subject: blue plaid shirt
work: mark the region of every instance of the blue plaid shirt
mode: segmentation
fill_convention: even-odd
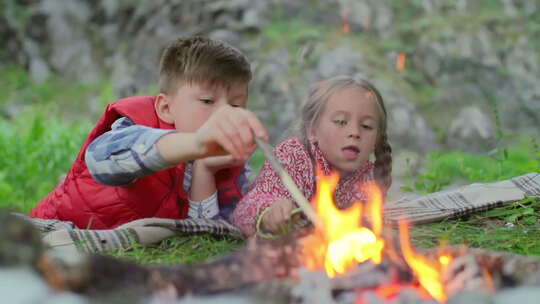
[[[95,180],[104,185],[115,186],[128,185],[137,179],[171,167],[161,156],[155,144],[160,137],[176,131],[159,129],[134,124],[128,117],[123,117],[116,120],[111,126],[111,130],[101,135],[92,141],[87,148],[85,155],[85,159],[88,169]],[[188,216],[192,218],[222,218],[229,219],[232,211],[230,208],[220,210],[216,191],[211,196],[199,202],[190,200]],[[251,171],[247,163],[237,182],[243,194],[247,191],[248,181],[247,177]],[[192,162],[188,162],[185,172],[183,186],[185,191],[189,194],[192,177]]]

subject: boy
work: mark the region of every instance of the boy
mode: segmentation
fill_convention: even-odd
[[[249,64],[245,56],[236,49],[222,42],[200,37],[173,40],[164,50],[160,63],[160,93],[156,96],[139,96],[122,99],[108,105],[94,129],[90,132],[64,182],[40,202],[30,213],[32,217],[72,221],[78,228],[93,229],[110,229],[137,219],[152,217],[172,218],[229,216],[231,209],[241,196],[240,185],[247,182],[243,165],[255,148],[253,136],[267,138],[266,132],[254,114],[245,109],[251,72]]]

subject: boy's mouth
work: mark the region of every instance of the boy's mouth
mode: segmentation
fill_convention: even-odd
[[[347,159],[352,160],[356,159],[358,156],[360,152],[359,148],[351,145],[352,146],[347,146],[343,148],[342,149],[343,156]]]

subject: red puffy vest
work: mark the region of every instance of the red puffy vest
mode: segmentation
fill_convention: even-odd
[[[30,216],[39,218],[72,221],[78,228],[99,229],[109,229],[137,219],[152,217],[179,219],[187,217],[188,209],[188,197],[183,188],[183,182],[185,163],[172,168],[161,171],[139,179],[127,186],[106,186],[95,181],[91,176],[84,160],[86,148],[96,137],[110,130],[112,123],[120,117],[129,117],[135,124],[164,129],[174,129],[173,125],[167,124],[159,119],[154,109],[155,96],[138,96],[121,99],[108,105],[105,111],[94,128],[87,137],[74,163],[69,171],[63,184],[57,187],[36,206],[31,211]],[[216,185],[218,189],[218,198],[220,205],[235,203],[241,198],[241,192],[236,182],[243,168],[242,166],[229,169],[221,170],[216,174]]]

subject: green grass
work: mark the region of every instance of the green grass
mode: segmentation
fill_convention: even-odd
[[[488,249],[498,251],[506,251],[518,254],[540,256],[540,224],[539,220],[540,200],[529,199],[517,203],[483,212],[477,213],[460,219],[416,226],[411,231],[413,242],[418,248],[430,248],[438,246],[441,241],[451,244],[464,244],[471,247]]]
[[[55,120],[47,119],[39,114],[35,116],[22,116],[17,122],[0,120],[0,171],[0,207],[22,212],[27,212],[53,188],[59,175],[67,172],[76,156],[84,137],[90,128],[90,124],[78,123],[62,123]]]
[[[146,246],[138,245],[127,251],[119,251],[111,253],[111,255],[144,264],[192,264],[217,258],[244,246],[242,241],[228,238],[218,238],[208,235],[197,235],[195,236],[179,236],[169,238],[154,246]]]
[[[420,248],[428,248],[435,247],[442,241],[452,244],[465,244],[472,247],[483,248],[499,251],[507,251],[519,254],[540,256],[540,199],[527,198],[522,201],[498,208],[478,213],[461,218],[437,223],[414,226],[411,232],[414,244]],[[468,184],[476,182],[493,182],[532,172],[540,172],[540,156],[536,139],[529,138],[513,142],[511,148],[501,148],[493,151],[493,156],[478,155],[460,152],[446,153],[432,153],[427,159],[427,171],[418,176],[414,177],[414,184],[404,189],[421,193],[429,193],[443,190],[449,188],[458,181],[462,184]]]

